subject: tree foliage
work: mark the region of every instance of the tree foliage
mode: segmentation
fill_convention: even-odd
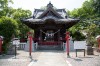
[[[7,48],[8,44],[11,39],[13,34],[15,34],[16,36],[17,32],[18,24],[17,23],[14,19],[7,17],[4,16],[0,18],[0,36],[1,34],[4,38],[4,42],[3,47],[4,50]]]
[[[11,40],[12,36],[16,36],[16,37],[20,36],[20,33],[22,37],[25,37],[27,32],[31,30],[25,25],[21,23],[23,22],[20,21],[21,18],[26,18],[30,16],[31,16],[31,11],[29,10],[25,10],[21,8],[15,9],[11,7],[8,6],[9,3],[13,3],[13,0],[0,0],[0,36],[1,34],[4,38],[4,42],[3,46],[4,52],[6,48],[7,47],[10,40]]]
[[[4,16],[8,16],[7,15],[10,10],[12,8],[8,6],[9,3],[13,3],[12,0],[0,0],[0,17]]]
[[[19,35],[21,38],[25,38],[26,35],[29,30],[30,32],[30,29],[25,25],[21,22],[22,17],[23,18],[27,18],[31,16],[31,11],[27,10],[24,10],[20,8],[13,11],[15,12],[12,14],[12,18],[16,20],[18,24],[19,34]]]
[[[98,35],[100,34],[100,0],[88,0],[84,2],[81,8],[75,9],[72,11],[68,13],[72,16],[71,17],[79,18],[80,20],[80,22],[68,30],[75,36],[76,35],[77,36],[78,36],[80,35],[75,34],[77,31],[81,33],[82,34],[85,30],[87,34],[87,37],[86,38],[91,40],[89,41],[91,41],[95,40],[92,38],[94,38]],[[74,38],[77,40],[77,38],[75,37]],[[81,37],[82,37],[82,35],[80,36]]]

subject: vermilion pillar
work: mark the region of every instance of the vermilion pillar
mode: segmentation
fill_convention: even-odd
[[[98,40],[98,47],[100,50],[100,37],[96,40]]]
[[[0,38],[0,55],[2,52],[2,38]]]
[[[33,39],[32,34],[31,32],[28,32],[28,36],[29,44],[29,54],[31,57],[32,47],[32,39],[33,41],[32,37]]]
[[[67,56],[69,56],[69,41],[70,39],[69,32],[66,32],[66,38],[65,36],[66,40],[66,46]]]

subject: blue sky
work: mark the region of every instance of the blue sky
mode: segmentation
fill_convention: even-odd
[[[84,1],[87,1],[85,0],[13,0],[14,4],[10,5],[12,4],[9,5],[12,6],[14,8],[21,8],[31,10],[33,12],[35,8],[38,9],[42,7],[42,6],[46,6],[50,1],[56,8],[64,8],[71,11],[72,10],[75,8],[80,8],[82,5]]]

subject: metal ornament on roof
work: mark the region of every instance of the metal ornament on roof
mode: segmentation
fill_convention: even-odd
[[[49,7],[53,7],[53,6],[50,1],[48,5],[47,4],[48,9]]]

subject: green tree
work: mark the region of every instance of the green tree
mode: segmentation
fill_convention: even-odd
[[[12,0],[0,0],[0,17],[5,16],[7,15],[10,9],[8,8],[12,8],[8,6],[9,3],[13,3]]]
[[[21,8],[17,8],[19,9],[13,9],[13,13],[12,13],[11,17],[17,20],[20,20],[22,18],[27,18],[31,16],[32,14],[30,10],[24,10]]]
[[[14,9],[14,12],[13,12],[11,17],[17,21],[18,25],[18,27],[19,33],[18,33],[21,38],[25,38],[26,35],[29,30],[30,32],[30,28],[29,28],[24,24],[21,22],[21,19],[25,18],[29,18],[31,15],[32,14],[30,10],[24,10],[20,8],[16,9]]]
[[[81,8],[75,9],[69,13],[71,16],[72,17],[79,18],[80,20],[80,22],[68,30],[75,36],[76,34],[74,34],[78,32],[77,31],[81,33],[83,33],[81,32],[88,29],[89,26],[90,28],[90,25],[94,24],[99,27],[94,28],[96,29],[91,32],[93,32],[94,33],[96,34],[92,34],[92,37],[94,37],[99,34],[100,34],[100,28],[99,30],[100,26],[100,25],[98,25],[100,21],[100,16],[97,15],[100,15],[99,11],[100,9],[99,10],[100,7],[97,6],[100,6],[99,2],[100,4],[100,0],[88,0],[87,2],[86,0],[83,4]],[[90,33],[91,31],[91,30],[90,29],[89,31]],[[73,37],[75,38],[77,37]],[[78,36],[79,35],[77,35],[77,36]]]
[[[14,19],[8,17],[4,17],[4,16],[0,18],[0,36],[1,34],[4,38],[4,42],[3,46],[4,52],[7,48],[8,44],[11,39],[13,34],[16,35],[17,33],[18,24],[17,23]]]
[[[20,36],[25,37],[27,32],[30,30],[26,25],[22,24],[21,20],[22,18],[26,18],[31,16],[31,11],[29,10],[24,10],[21,8],[15,9],[11,7],[8,6],[9,3],[13,3],[12,0],[0,0],[0,35],[4,36],[4,41],[3,48],[6,48],[4,50],[5,52],[7,47],[9,43],[9,42],[11,39],[12,35],[15,35],[17,37],[21,35],[19,34],[23,34]]]
[[[94,35],[96,37],[96,35],[95,35],[97,31],[96,28],[98,27],[94,24],[90,24],[92,25],[88,26],[86,30],[85,30],[87,35],[87,39],[88,45],[91,44],[93,45],[94,42],[93,41],[97,38],[94,38]]]
[[[99,16],[100,16],[100,0],[90,0],[91,3],[92,1],[92,8],[93,8],[95,13]]]
[[[84,2],[81,8],[75,9],[71,12],[70,11],[71,16],[78,18],[80,18],[80,22],[76,25],[68,30],[72,31],[70,32],[74,32],[74,34],[73,34],[75,39],[77,39],[77,36],[78,36],[79,40],[80,39],[82,38],[79,38],[80,37],[83,37],[78,35],[81,35],[80,34],[76,34],[78,30],[78,33],[81,32],[79,33],[84,33],[87,41],[88,46],[87,44],[87,54],[89,55],[93,54],[93,50],[92,46],[96,45],[94,46],[98,45],[97,44],[96,38],[95,37],[100,34],[100,0],[88,0]]]

